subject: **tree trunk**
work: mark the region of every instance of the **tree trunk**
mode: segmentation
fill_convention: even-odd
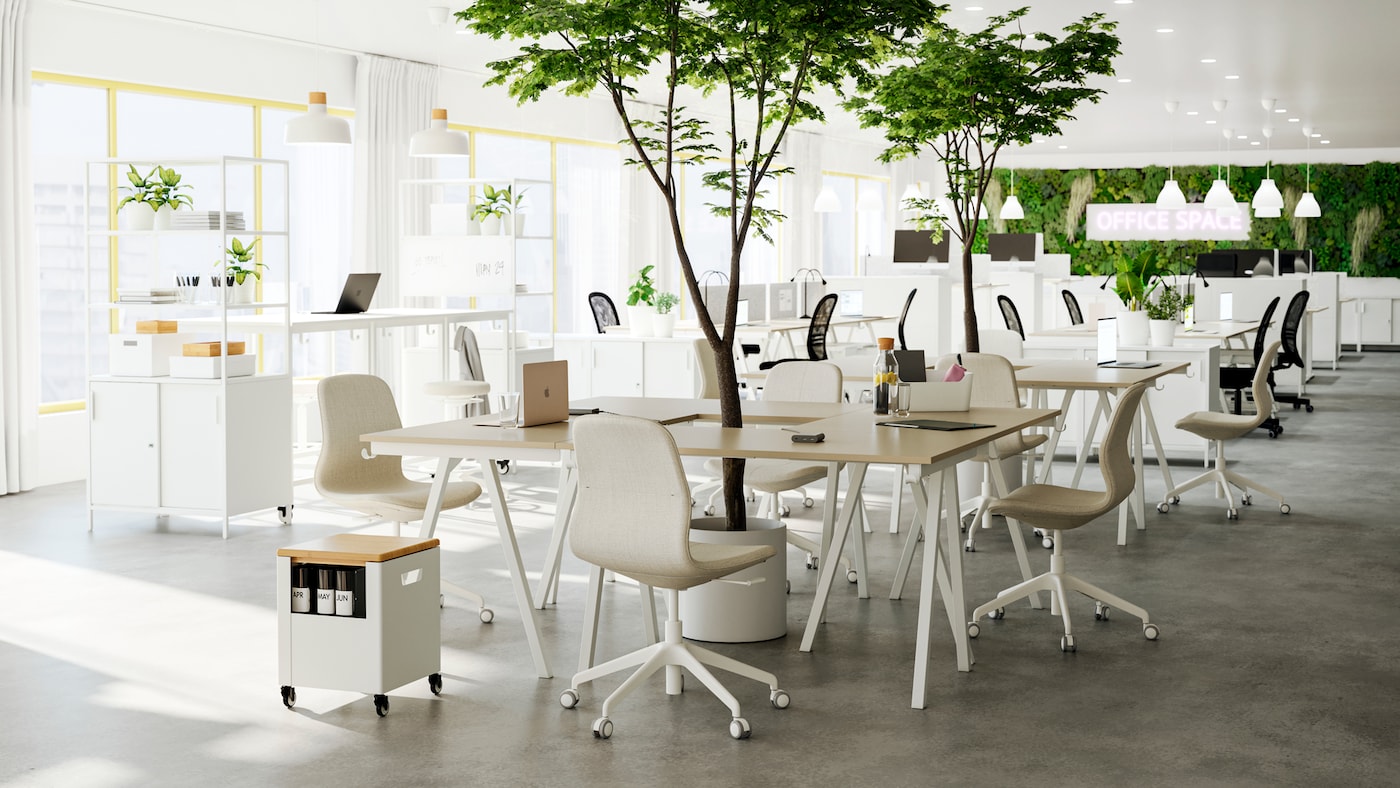
[[[980,346],[977,319],[975,311],[975,294],[973,284],[973,269],[971,245],[971,240],[964,243],[962,251],[963,291],[965,346],[968,353],[975,353],[980,352]]]
[[[732,340],[712,347],[716,360],[716,371],[720,394],[721,427],[742,427],[742,416],[736,371],[734,361]],[[745,460],[741,458],[725,458],[723,462],[722,483],[726,525],[726,530],[746,531],[746,505],[743,489],[743,478],[745,467]]]

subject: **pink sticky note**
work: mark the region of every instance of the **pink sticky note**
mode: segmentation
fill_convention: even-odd
[[[948,370],[944,377],[944,382],[956,382],[960,381],[964,378],[966,371],[964,367],[955,363]]]

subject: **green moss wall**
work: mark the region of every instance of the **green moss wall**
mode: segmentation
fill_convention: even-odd
[[[1307,220],[1307,245],[1299,247],[1286,212],[1278,219],[1252,219],[1249,242],[1156,242],[1166,259],[1161,262],[1177,270],[1193,262],[1196,254],[1218,248],[1312,248],[1320,270],[1350,270],[1352,225],[1357,212],[1369,206],[1380,206],[1382,222],[1366,251],[1359,273],[1363,276],[1400,276],[1400,211],[1400,164],[1378,162],[1365,165],[1312,165],[1311,189],[1322,207],[1322,217]],[[1016,170],[1015,191],[1024,208],[1026,219],[1006,222],[1006,232],[1042,232],[1046,253],[1070,253],[1075,274],[1100,274],[1109,272],[1118,258],[1135,255],[1144,242],[1102,242],[1084,240],[1084,221],[1081,215],[1075,241],[1068,240],[1064,230],[1065,210],[1072,182],[1083,174],[1093,173],[1096,188],[1090,203],[1142,203],[1154,201],[1169,174],[1166,168],[1151,167],[1142,169],[1060,170]],[[1189,202],[1201,202],[1217,172],[1214,167],[1177,167],[1174,174]],[[1248,202],[1265,176],[1265,167],[1231,168],[1231,188],[1238,201]],[[1272,175],[1282,193],[1291,185],[1301,192],[1305,190],[1305,167],[1298,165],[1272,166]],[[990,222],[983,222],[973,251],[985,251]],[[1009,193],[1009,171],[997,170],[1004,194]]]

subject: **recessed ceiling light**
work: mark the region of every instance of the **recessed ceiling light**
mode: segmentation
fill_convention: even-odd
[[[1214,58],[1203,58],[1200,62],[1204,64],[1213,64],[1218,61]]]
[[[1230,80],[1237,80],[1240,78],[1239,75],[1227,75],[1226,74],[1225,79]]]
[[[1117,81],[1120,83],[1125,84],[1130,83],[1132,82],[1131,78],[1119,78]]]
[[[1062,150],[1066,150],[1068,147],[1068,145],[1063,144],[1059,145],[1058,144],[1058,149]]]
[[[1236,139],[1241,140],[1247,140],[1249,136],[1245,135],[1238,135],[1237,134]]]
[[[1209,119],[1205,121],[1206,125],[1214,125],[1218,122],[1217,121],[1213,119]]]
[[[1293,123],[1301,122],[1299,118],[1290,118],[1289,117],[1288,122]]]
[[[1319,133],[1314,133],[1311,138],[1321,138],[1322,135]]]
[[[1325,145],[1330,144],[1330,140],[1324,139],[1320,141],[1320,145],[1321,144]]]
[[[1135,0],[1114,0],[1115,4],[1123,5],[1132,4]]]
[[[1173,28],[1166,27],[1156,29],[1156,33],[1166,34],[1175,32]]]
[[[1280,108],[1274,110],[1275,114],[1286,114],[1288,110]]]
[[[1185,115],[1192,116],[1196,116],[1199,114],[1198,111],[1188,111]]]
[[[1260,142],[1256,140],[1252,141],[1250,141],[1250,145],[1255,146],[1256,146],[1260,145]]]
[[[973,5],[965,7],[965,11],[974,12],[985,10],[982,6]]]

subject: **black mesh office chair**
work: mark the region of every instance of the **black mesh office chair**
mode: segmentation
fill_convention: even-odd
[[[1252,388],[1255,371],[1266,345],[1266,337],[1274,313],[1281,299],[1276,296],[1266,308],[1261,318],[1253,344],[1253,362],[1249,367],[1235,366],[1221,367],[1219,371],[1220,389],[1233,392],[1233,412],[1237,415],[1242,414],[1243,391]],[[1260,424],[1260,428],[1268,430],[1270,437],[1275,437],[1282,432],[1282,427],[1276,418],[1269,416]]]
[[[1002,314],[1008,330],[1016,331],[1024,341],[1025,337],[1025,333],[1016,307],[1009,297],[1000,294],[997,298],[997,302]]]
[[[1068,312],[1069,318],[1072,325],[1079,325],[1084,323],[1082,311],[1075,295],[1070,291],[1066,289],[1062,291],[1062,297]]]
[[[820,299],[813,311],[806,342],[808,357],[804,359],[793,358],[765,361],[760,363],[760,370],[767,370],[781,363],[800,360],[821,361],[827,360],[826,341],[831,319],[836,307],[838,297],[837,293],[828,293]]]
[[[910,290],[903,308],[897,326],[897,335],[900,350],[908,350],[908,348],[904,332],[905,323],[910,310],[911,305],[917,292],[917,288]]]
[[[619,315],[613,302],[609,296],[601,292],[591,292],[588,297],[589,304],[594,317],[598,333],[603,334],[607,327],[620,325]]]
[[[1269,378],[1270,389],[1274,388],[1274,372],[1295,366],[1302,370],[1306,367],[1298,347],[1298,333],[1310,296],[1309,291],[1303,289],[1293,296],[1286,310],[1280,334],[1281,348]],[[1296,394],[1280,394],[1274,391],[1275,401],[1282,403],[1291,403],[1294,410],[1304,407],[1311,413],[1314,409],[1309,398]]]

